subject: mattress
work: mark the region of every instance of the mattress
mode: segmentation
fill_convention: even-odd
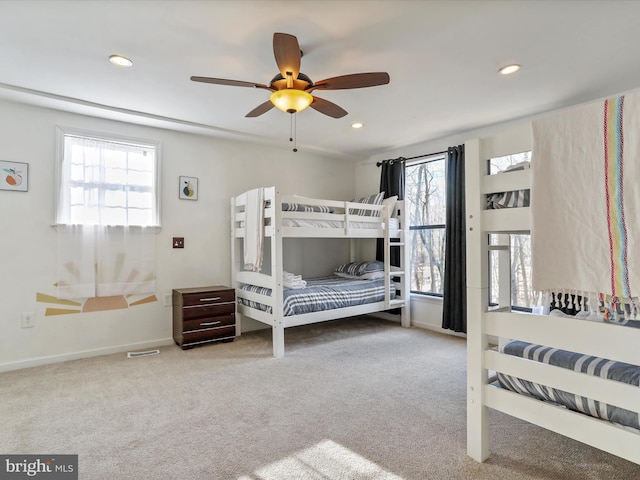
[[[303,227],[326,228],[344,228],[344,222],[337,220],[316,220],[292,218],[282,218],[282,225],[292,227]],[[384,229],[384,223],[380,220],[368,222],[356,221],[350,221],[349,224],[350,228],[361,229]],[[399,227],[399,221],[395,218],[389,218],[389,230],[397,230]]]
[[[306,279],[307,287],[299,289],[284,289],[283,294],[283,316],[289,316],[361,305],[384,301],[385,285],[384,279],[368,280],[350,279],[333,275],[329,276]],[[271,296],[271,289],[245,284],[239,289]],[[271,307],[260,303],[240,298],[239,303],[271,313]],[[395,285],[391,282],[390,291],[391,298],[395,298]]]
[[[515,340],[508,343],[501,348],[504,353],[572,370],[586,374],[617,381],[636,386],[640,386],[640,366],[625,363],[529,343]],[[552,388],[519,378],[497,372],[498,382],[503,388],[541,400],[553,402],[564,406],[569,409],[629,427],[640,429],[640,423],[638,413],[583,397],[561,390]]]

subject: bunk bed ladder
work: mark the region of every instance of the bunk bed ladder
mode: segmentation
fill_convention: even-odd
[[[405,218],[404,213],[404,205],[397,207],[399,212],[398,218],[400,222],[400,228],[398,236],[392,238],[390,230],[388,227],[392,212],[386,207],[383,213],[386,226],[383,237],[384,253],[385,289],[385,309],[389,309],[400,308],[401,324],[404,328],[410,326],[409,298],[410,290],[408,285],[409,277],[407,270],[410,264],[409,255],[409,249],[406,248],[406,231],[404,227]],[[397,291],[394,299],[390,299],[389,291],[394,277],[399,278],[400,290],[399,297]],[[391,257],[394,249],[397,249],[400,263],[399,270],[391,270]]]

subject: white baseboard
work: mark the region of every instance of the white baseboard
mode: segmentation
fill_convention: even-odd
[[[418,320],[412,320],[411,325],[417,327],[434,331],[440,333],[458,337],[463,338],[467,338],[467,335],[463,333],[457,332],[447,329],[442,328],[440,325],[435,325],[431,323]]]
[[[173,338],[167,338],[150,341],[91,350],[88,350],[58,355],[33,358],[0,364],[0,372],[10,371],[38,366],[45,365],[86,358],[125,352],[136,350],[155,348],[156,347],[170,345],[174,343]]]
[[[439,325],[433,324],[422,320],[417,320],[411,319],[411,326],[413,326],[438,332],[439,333],[446,334],[463,338],[467,338],[467,334],[451,331],[453,330],[444,329]],[[380,312],[371,314],[371,316],[395,322],[400,324],[400,316],[391,314],[384,312]]]

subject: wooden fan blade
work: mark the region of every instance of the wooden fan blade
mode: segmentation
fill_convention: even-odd
[[[293,35],[281,33],[274,33],[273,40],[273,47],[275,59],[279,70],[285,80],[289,74],[292,78],[294,80],[298,78],[301,61],[301,56],[299,44],[297,38]]]
[[[271,91],[272,89],[266,85],[250,82],[233,80],[214,78],[206,77],[192,76],[189,78],[193,81],[214,84],[232,86],[248,87],[266,89]]]
[[[274,106],[272,102],[270,100],[263,103],[247,114],[245,117],[256,117],[261,115],[265,113],[270,110]]]
[[[348,112],[337,105],[333,103],[315,96],[310,106],[319,112],[329,116],[333,118],[341,118],[345,116]]]
[[[316,82],[308,91],[315,89],[332,90],[362,88],[388,84],[390,80],[389,74],[385,72],[372,72],[370,73],[362,73],[339,76],[326,79]]]

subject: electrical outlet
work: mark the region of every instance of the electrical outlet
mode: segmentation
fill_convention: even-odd
[[[171,299],[172,294],[168,293],[167,293],[163,295],[163,306],[166,307],[170,307],[172,304],[172,297]]]
[[[24,328],[31,328],[35,327],[35,320],[34,313],[32,312],[26,312],[21,314],[21,327]]]
[[[173,237],[173,248],[184,248],[184,237]]]

